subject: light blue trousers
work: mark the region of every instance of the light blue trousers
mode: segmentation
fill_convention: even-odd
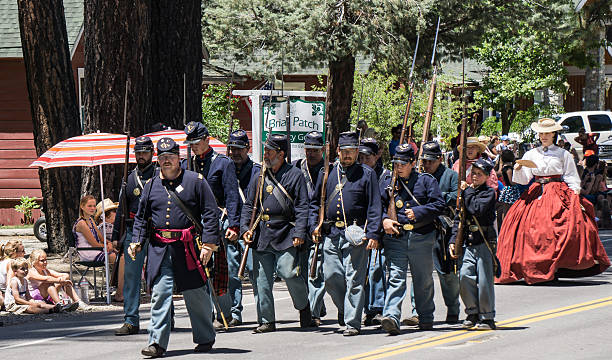
[[[258,324],[275,323],[275,313],[273,292],[274,278],[275,273],[285,281],[295,309],[300,310],[305,309],[308,305],[308,290],[307,285],[302,275],[298,273],[298,267],[300,266],[299,255],[295,246],[282,251],[278,251],[269,246],[264,251],[253,250],[253,270],[256,281],[257,289],[257,304]]]
[[[172,259],[169,251],[166,251],[165,255],[160,267],[160,272],[153,283],[151,302],[151,318],[149,328],[149,345],[156,343],[164,349],[168,349],[168,344],[171,326],[171,318],[172,296],[174,277],[172,266]],[[206,285],[198,288],[183,291],[185,303],[189,316],[191,324],[193,337],[193,342],[197,344],[205,344],[214,343],[215,339],[215,331],[212,324],[212,311],[210,299],[210,295]]]
[[[125,260],[124,275],[124,286],[123,290],[124,300],[124,322],[135,326],[139,326],[139,313],[141,286],[142,273],[144,262],[147,252],[147,247],[142,248],[136,255],[135,260],[133,260],[128,253],[129,245],[132,239],[132,228],[128,227],[126,230],[126,237],[124,247],[124,252],[123,256]]]
[[[384,254],[384,249],[379,249],[378,251],[374,250],[371,251],[368,279],[368,283],[366,286],[367,297],[364,312],[369,315],[383,314],[382,313],[384,306],[387,286],[386,285],[386,258]]]
[[[308,277],[309,301],[313,318],[320,318],[322,311],[325,307],[324,305],[325,285],[323,270],[323,261],[324,257],[323,252],[323,244],[321,243],[318,250],[317,257],[317,271],[315,279]],[[310,270],[310,264],[312,263],[314,255],[314,244],[308,252],[308,261],[304,269],[307,274]]]
[[[398,237],[385,236],[383,243],[389,266],[389,283],[383,312],[383,316],[392,318],[400,326],[401,307],[406,294],[406,277],[409,265],[415,290],[415,305],[420,321],[424,323],[432,323],[435,307],[434,300],[433,267],[432,250],[435,237],[435,232],[422,235],[414,232],[406,232]]]
[[[347,328],[361,329],[361,319],[365,302],[364,287],[366,274],[367,260],[366,243],[359,246],[352,246],[342,235],[331,238],[326,236],[324,243],[324,253],[323,272],[325,280],[325,288],[331,297],[339,312],[344,314],[344,320]]]
[[[463,253],[463,260],[460,272],[460,294],[465,307],[466,314],[478,314],[480,320],[491,320],[495,318],[495,302],[494,281],[493,258],[485,243],[477,245],[465,247]]]

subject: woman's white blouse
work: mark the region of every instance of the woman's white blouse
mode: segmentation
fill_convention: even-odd
[[[513,171],[513,182],[525,185],[529,183],[534,176],[548,176],[561,175],[564,182],[573,190],[578,194],[580,191],[580,179],[572,156],[569,152],[554,145],[553,145],[544,150],[543,146],[527,151],[523,157],[523,159],[534,161],[538,168],[528,168],[523,166],[520,170]]]

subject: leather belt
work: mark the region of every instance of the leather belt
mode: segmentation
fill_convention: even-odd
[[[158,234],[162,237],[169,239],[180,239],[182,235],[182,232],[180,231],[163,231],[155,230],[157,234]]]
[[[560,177],[536,177],[535,182],[539,183],[540,184],[546,184],[552,182],[563,182],[562,178]]]
[[[343,221],[336,221],[331,223],[334,224],[335,227],[339,228],[343,228],[347,226],[345,222]],[[364,223],[357,223],[357,226],[362,227],[363,227]],[[351,224],[354,222],[350,221],[349,220],[349,224]]]
[[[405,231],[409,231],[417,229],[433,223],[433,221],[422,221],[424,222],[412,223],[408,223],[400,224],[400,228]]]

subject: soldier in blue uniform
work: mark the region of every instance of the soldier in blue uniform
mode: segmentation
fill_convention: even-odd
[[[311,131],[304,136],[304,145],[306,158],[294,161],[292,165],[298,168],[305,178],[310,202],[312,198],[319,173],[323,170],[324,165],[323,154],[323,137],[321,132],[315,131]],[[323,298],[325,293],[324,282],[321,263],[322,261],[322,252],[318,252],[317,261],[319,264],[317,267],[317,277],[313,279],[308,276],[309,265],[314,255],[314,245],[309,233],[307,236],[306,245],[310,251],[302,251],[302,269],[301,274],[308,283],[309,293],[309,299],[313,320],[317,326],[321,323],[320,319],[326,315],[326,311]]]
[[[208,183],[215,196],[219,210],[221,232],[226,240],[224,241],[225,251],[219,254],[221,258],[227,253],[233,256],[238,252],[237,243],[240,226],[240,203],[238,187],[234,162],[224,155],[216,153],[209,145],[209,132],[204,124],[192,121],[187,124],[184,130],[187,135],[185,143],[190,144],[193,154],[191,160],[193,171],[202,174]],[[228,274],[232,280],[228,280],[228,293],[220,298],[221,311],[227,316],[231,312],[232,318],[237,320],[229,322],[234,326],[241,322],[240,299],[236,297],[238,284],[237,269],[235,273]],[[216,328],[220,329],[224,326],[220,323],[221,315],[217,314]],[[189,159],[184,159],[181,165],[185,170],[188,165]]]
[[[128,176],[126,187],[126,205],[120,201],[112,234],[112,241],[121,241],[120,226],[120,219],[125,208],[128,212],[125,218],[126,224],[124,246],[124,269],[123,273],[124,279],[124,324],[114,332],[117,336],[138,334],[139,330],[139,312],[141,285],[141,276],[146,250],[138,253],[134,261],[126,254],[132,239],[133,226],[144,184],[159,172],[152,161],[153,153],[153,143],[149,137],[138,137],[135,141],[134,150],[137,166]],[[124,196],[120,196],[121,201]]]
[[[248,156],[248,152],[250,148],[249,141],[247,134],[244,130],[240,129],[231,133],[227,145],[230,157],[235,164],[236,172],[236,176],[239,184],[238,189],[240,202],[238,207],[241,209],[248,196],[249,185],[252,181],[257,182],[258,177],[261,169],[261,165],[253,162]],[[232,307],[232,319],[229,325],[234,326],[240,325],[242,321],[241,313],[243,309],[242,304],[242,284],[238,274],[240,263],[244,249],[243,239],[229,245],[227,255],[229,278],[229,291],[234,292],[232,297],[235,301]],[[249,253],[246,266],[253,289],[255,299],[257,299],[257,291],[255,279],[252,270],[252,253]]]
[[[300,269],[298,249],[304,242],[308,221],[308,196],[305,181],[299,169],[295,168],[284,160],[288,146],[288,140],[285,134],[271,134],[265,145],[264,159],[266,168],[265,182],[262,189],[257,189],[257,181],[252,181],[248,193],[248,197],[243,207],[241,217],[241,228],[244,240],[248,243],[255,242],[253,250],[253,270],[257,285],[258,326],[253,333],[263,333],[276,331],[273,293],[274,273],[276,272],[286,283],[295,308],[300,311],[300,327],[311,327],[312,322],[307,285],[300,273],[306,269]],[[252,211],[257,211],[260,220],[255,230],[258,236],[254,236],[249,227]],[[259,204],[254,204],[255,192],[261,190]]]
[[[367,250],[377,248],[380,234],[381,208],[381,199],[375,171],[369,167],[357,162],[359,141],[357,132],[344,132],[339,135],[339,147],[340,161],[330,171],[326,187],[326,204],[319,204],[323,178],[323,173],[319,174],[316,189],[310,207],[310,227],[314,230],[312,234],[313,242],[323,238],[323,271],[326,289],[338,309],[338,321],[341,326],[346,326],[343,336],[359,335],[364,304],[364,285],[367,268]],[[326,206],[324,227],[320,233],[315,227],[317,223],[320,205]]]
[[[203,269],[219,244],[218,211],[213,193],[202,175],[180,168],[179,147],[171,138],[161,138],[157,145],[157,151],[161,172],[146,183],[135,219],[133,236],[128,253],[133,259],[146,243],[148,248],[146,272],[147,286],[152,289],[151,304],[151,318],[149,328],[149,346],[142,350],[143,355],[153,357],[161,357],[167,348],[170,332],[172,294],[174,282],[178,291],[182,291],[192,326],[193,340],[197,345],[194,352],[209,352],[215,340],[215,332],[212,322],[212,309],[211,302],[207,300],[210,296],[206,286],[206,275]],[[201,234],[195,230],[194,222],[199,222],[202,227]],[[174,199],[171,194],[176,194],[179,200]]]
[[[475,328],[479,330],[492,330],[496,329],[495,320],[495,300],[494,283],[495,265],[498,261],[495,256],[497,241],[497,233],[494,225],[495,219],[496,191],[487,185],[487,181],[494,166],[487,160],[479,159],[472,164],[472,186],[463,181],[461,185],[464,202],[466,219],[463,237],[463,256],[460,271],[460,294],[465,306],[467,317],[462,324],[464,328]],[[451,253],[456,254],[455,250],[459,220],[457,215],[454,222],[449,246]],[[497,271],[499,271],[499,263],[497,263]]]
[[[389,192],[385,191],[383,197],[383,227],[386,234],[383,241],[389,267],[389,285],[387,291],[381,324],[382,328],[391,335],[398,335],[400,331],[401,306],[406,294],[406,275],[409,265],[414,286],[415,304],[419,318],[419,329],[424,330],[433,329],[434,303],[433,265],[432,252],[436,234],[434,220],[445,210],[445,203],[435,178],[429,174],[420,174],[414,170],[415,160],[414,150],[408,143],[397,146],[393,160],[398,176],[394,192],[396,196],[394,205],[397,213],[397,221],[389,218],[388,211],[390,199]],[[381,189],[390,188],[390,181],[386,181],[381,185]]]
[[[364,326],[380,325],[386,292],[386,260],[383,247],[379,247],[379,249],[370,251],[368,269],[368,282],[366,285],[366,303],[364,309]],[[359,162],[374,169],[379,184],[390,178],[392,174],[389,170],[384,169],[380,161],[381,155],[380,149],[375,138],[365,138],[361,140],[359,151]]]

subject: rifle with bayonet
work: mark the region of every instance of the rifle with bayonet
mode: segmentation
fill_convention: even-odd
[[[409,80],[409,95],[407,101],[406,108],[402,125],[401,136],[400,134],[399,145],[403,144],[406,134],[406,127],[410,112],[413,99],[414,84],[413,77],[413,73],[415,65],[416,57],[418,50],[420,35],[417,35],[417,39],[411,68],[408,80]],[[397,169],[395,167],[392,174],[391,182],[388,189],[389,193],[389,202],[387,212],[390,219],[397,222],[397,215],[395,202],[397,177],[398,177]]]
[[[419,154],[422,154],[423,149],[423,145],[429,140],[429,135],[431,122],[433,115],[433,110],[435,98],[436,89],[437,73],[437,64],[435,64],[435,59],[437,44],[440,22],[440,16],[438,19],[436,32],[432,54],[431,63],[433,67],[433,73],[432,77],[429,97],[428,101],[428,105],[423,126],[423,130],[422,139],[420,147]],[[423,167],[423,163],[419,156],[417,167],[418,171],[422,173],[424,171]]]
[[[259,206],[258,205],[262,196],[263,188],[265,181],[265,176],[267,168],[265,161],[262,161],[262,165],[258,179],[258,182],[256,187],[256,191],[252,207],[252,211],[248,229],[253,236],[258,225],[261,219],[261,214],[258,210]],[[239,278],[243,279],[249,251],[251,246],[250,243],[245,243],[245,247],[239,267],[238,274]],[[269,115],[271,111],[271,108],[273,85],[270,90],[270,94],[269,99],[265,122],[268,126],[268,130],[267,137],[270,137],[272,130],[269,120]]]
[[[330,169],[330,153],[331,131],[331,123],[326,121],[326,128],[324,160],[324,174],[322,179],[321,190],[320,205],[317,224],[313,233],[313,240],[316,240],[311,264],[309,274],[310,278],[315,279],[317,275],[318,255],[321,237],[322,226],[325,218],[326,202],[326,190]]]
[[[183,89],[183,122],[184,128],[187,124],[186,113],[186,75],[184,72],[183,81],[184,84]],[[187,170],[191,170],[193,169],[192,165],[191,146],[190,144],[187,144]]]
[[[449,254],[454,260],[460,257],[462,250],[466,221],[466,215],[463,196],[463,192],[460,185],[466,180],[467,146],[467,120],[468,116],[467,109],[467,100],[465,96],[465,71],[463,71],[463,77],[462,94],[464,105],[464,113],[461,120],[461,132],[458,146],[459,154],[459,171],[456,210],[459,219],[455,243],[455,250]],[[455,274],[457,271],[455,262],[455,264]],[[464,59],[463,61],[463,68],[464,66]]]
[[[126,85],[124,101],[124,114],[123,131],[126,136],[126,147],[122,181],[120,193],[120,200],[121,212],[119,226],[119,250],[116,263],[119,264],[120,257],[122,256],[125,244],[125,240],[121,241],[121,239],[125,236],[126,230],[126,216],[129,212],[127,204],[127,185],[129,161],[130,139],[130,131],[127,125],[127,99],[129,83],[126,79]],[[114,266],[111,278],[111,285],[118,285],[118,272],[119,266]]]

